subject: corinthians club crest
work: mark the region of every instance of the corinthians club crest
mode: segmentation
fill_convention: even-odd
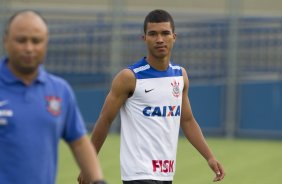
[[[56,116],[60,115],[61,111],[61,98],[54,96],[46,96],[47,103],[47,107],[48,113],[49,111],[52,115]]]
[[[172,92],[173,96],[178,97],[179,97],[180,93],[179,85],[179,81],[178,83],[175,79],[172,83],[171,81],[171,84],[173,88],[172,87]]]

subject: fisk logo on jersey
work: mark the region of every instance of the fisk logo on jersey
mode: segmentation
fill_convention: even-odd
[[[159,107],[161,106],[152,107],[148,106],[143,109],[143,114],[146,116],[154,116],[165,117],[176,116],[180,116],[181,112],[181,110],[180,105],[176,106],[165,106]]]
[[[174,160],[152,160],[153,172],[161,172],[165,173],[172,172],[174,171],[173,167],[174,169]]]

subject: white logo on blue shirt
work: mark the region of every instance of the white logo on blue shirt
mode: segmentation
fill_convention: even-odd
[[[8,100],[2,100],[4,101],[0,101],[0,107],[4,106],[8,104]]]

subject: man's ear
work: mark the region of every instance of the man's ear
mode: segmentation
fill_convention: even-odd
[[[5,34],[2,38],[2,44],[3,44],[5,51],[6,49],[6,45],[7,39],[7,35]]]
[[[174,40],[176,40],[177,36],[177,34],[175,33],[173,33]]]

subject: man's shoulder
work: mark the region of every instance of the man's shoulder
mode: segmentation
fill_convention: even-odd
[[[169,65],[169,67],[173,68],[171,69],[176,69],[181,70],[182,66],[181,68],[181,65],[178,64],[173,62],[170,62]]]
[[[67,80],[60,76],[55,74],[49,73],[51,72],[46,72],[46,82],[49,83],[53,84],[54,85],[66,88],[70,88],[70,85]]]
[[[132,70],[135,74],[136,73],[146,70],[150,68],[150,65],[143,59],[142,59],[138,61],[128,67],[128,69]]]
[[[53,81],[56,82],[61,82],[65,83],[66,81],[64,78],[56,74],[51,73],[47,71],[46,72],[46,76],[47,80]]]

